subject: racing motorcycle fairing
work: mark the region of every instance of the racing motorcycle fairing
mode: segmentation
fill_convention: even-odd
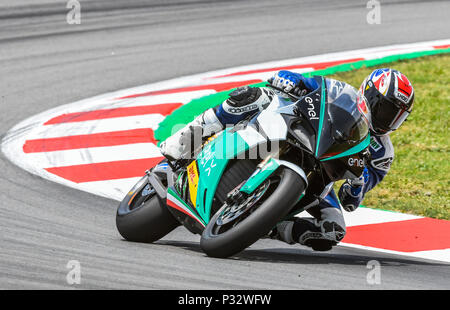
[[[173,215],[192,232],[201,233],[216,210],[213,206],[217,187],[230,160],[239,159],[247,160],[252,153],[255,157],[250,157],[259,163],[252,174],[242,183],[239,190],[246,194],[250,193],[282,166],[287,166],[301,176],[309,186],[304,196],[319,197],[325,188],[331,188],[329,185],[336,180],[359,176],[363,173],[365,156],[369,141],[368,125],[360,114],[351,92],[341,91],[329,98],[324,78],[315,77],[321,87],[297,101],[293,101],[285,96],[276,96],[270,105],[247,122],[225,130],[206,143],[193,161],[174,175],[167,192],[167,203]]]

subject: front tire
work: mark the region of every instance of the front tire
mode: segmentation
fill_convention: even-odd
[[[160,239],[180,225],[178,221],[173,216],[148,182],[147,177],[143,177],[121,202],[116,214],[116,226],[121,236],[128,241],[151,243]]]
[[[284,168],[276,175],[280,178],[277,186],[263,202],[257,206],[255,204],[256,209],[249,215],[227,230],[220,232],[219,226],[221,221],[218,217],[223,216],[224,209],[228,206],[225,205],[212,217],[205,229],[201,237],[200,245],[202,249],[208,256],[220,258],[225,258],[233,255],[243,250],[265,235],[283,218],[288,214],[291,208],[299,199],[306,187],[305,181],[296,173],[292,169]],[[264,183],[259,186],[264,186]]]

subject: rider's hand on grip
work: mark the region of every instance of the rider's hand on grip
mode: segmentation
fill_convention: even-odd
[[[368,182],[369,174],[367,168],[365,168],[361,177],[352,179],[347,179],[343,184],[340,189],[338,194],[340,202],[345,210],[349,212],[356,210],[359,206],[363,198],[364,193],[363,190],[364,185]]]
[[[294,95],[299,97],[304,95],[310,91],[306,86],[304,82],[304,77],[300,74],[291,72],[289,71],[283,70],[278,72],[272,77],[267,81],[274,87],[280,89],[286,93]]]

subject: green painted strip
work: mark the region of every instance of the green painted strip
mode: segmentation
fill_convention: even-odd
[[[232,90],[222,92],[196,99],[182,106],[169,115],[159,124],[158,128],[155,132],[155,138],[160,141],[164,141],[168,137],[174,133],[173,129],[179,129],[194,119],[198,115],[207,109],[218,105],[228,98],[228,95]],[[438,49],[426,51],[409,53],[405,54],[388,56],[377,59],[360,61],[352,63],[338,65],[321,70],[304,73],[305,76],[309,77],[315,75],[323,75],[321,76],[331,75],[339,72],[343,72],[355,70],[365,67],[372,67],[397,61],[442,54],[450,53],[450,48]],[[266,82],[254,84],[250,85],[256,87],[264,86]]]
[[[368,134],[364,141],[363,141],[357,145],[346,151],[337,155],[324,159],[320,160],[322,161],[326,161],[335,159],[347,156],[358,153],[368,147],[370,143],[370,134]]]
[[[325,90],[325,79],[322,79],[321,92],[321,98],[320,111],[319,122],[319,126],[317,134],[317,139],[315,155],[318,156],[318,151],[319,147],[320,139],[322,132],[323,124],[324,120],[325,106],[326,97]]]

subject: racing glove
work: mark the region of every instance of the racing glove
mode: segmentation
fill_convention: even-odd
[[[317,83],[314,78],[306,78],[301,74],[288,71],[284,70],[281,70],[268,80],[271,85],[277,88],[281,89],[285,92],[298,96],[302,96],[313,91],[319,87]]]
[[[365,168],[361,177],[353,179],[348,179],[344,182],[339,191],[338,196],[341,203],[343,207],[347,212],[351,212],[356,210],[359,206],[363,199],[364,193],[363,189],[369,178],[369,173],[367,168]]]

